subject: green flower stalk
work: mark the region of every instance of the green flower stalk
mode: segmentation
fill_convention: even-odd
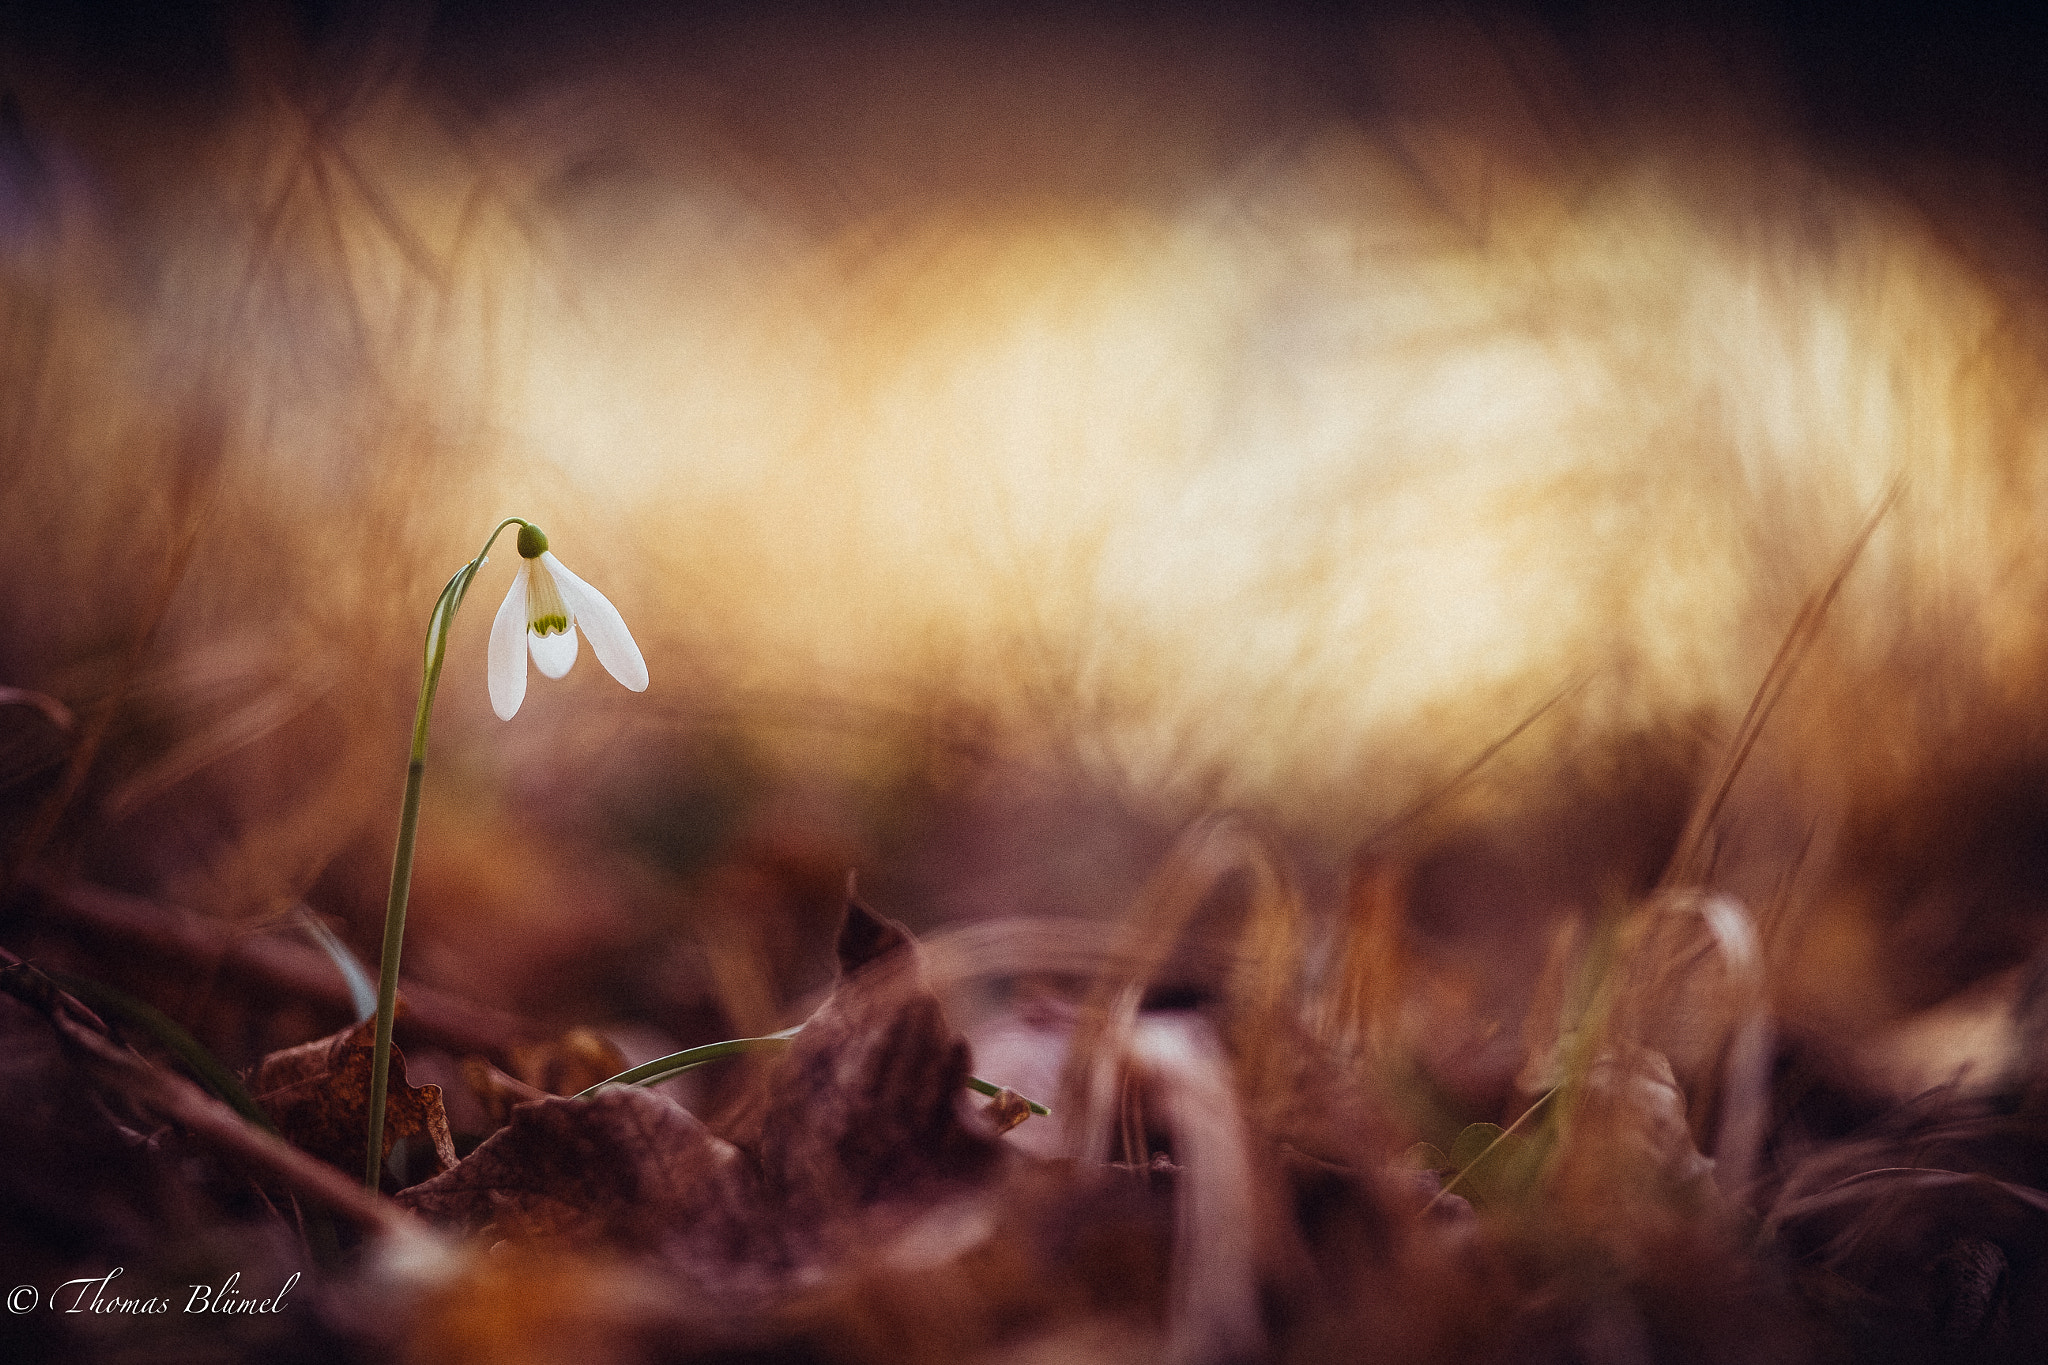
[[[376,1013],[365,1181],[370,1192],[379,1188],[396,993],[426,757],[428,727],[452,621],[497,537],[515,524],[522,563],[494,621],[489,643],[487,681],[494,712],[507,721],[515,715],[525,694],[527,653],[547,678],[563,677],[576,660],[579,623],[604,667],[629,690],[644,691],[649,680],[643,657],[613,604],[566,569],[549,550],[547,537],[536,525],[519,518],[507,518],[493,530],[479,554],[455,573],[437,599],[426,632],[422,686],[413,726],[410,755],[385,920]]]

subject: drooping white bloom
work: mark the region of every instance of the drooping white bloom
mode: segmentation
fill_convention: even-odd
[[[578,655],[577,627],[581,625],[602,665],[621,683],[634,692],[645,690],[649,680],[644,660],[617,609],[603,595],[572,573],[546,547],[546,538],[535,528],[523,526],[518,539],[522,562],[493,623],[488,648],[488,688],[494,710],[501,719],[510,720],[522,704],[526,687],[526,657],[529,650],[537,667],[548,678],[566,675]]]

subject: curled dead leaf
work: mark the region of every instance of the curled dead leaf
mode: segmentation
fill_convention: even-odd
[[[512,1049],[512,1074],[526,1085],[546,1094],[575,1095],[627,1069],[628,1062],[615,1044],[591,1028],[578,1026],[553,1039]]]
[[[270,1054],[258,1066],[248,1086],[281,1135],[298,1147],[349,1173],[360,1172],[367,1138],[374,1021],[369,1020],[335,1034]],[[384,1133],[384,1184],[388,1192],[448,1170],[457,1160],[438,1085],[412,1086],[407,1082],[403,1053],[393,1046]],[[403,1160],[392,1162],[392,1153],[403,1150]]]
[[[671,1099],[640,1087],[608,1087],[586,1100],[551,1097],[515,1106],[508,1124],[452,1169],[400,1193],[398,1202],[431,1218],[477,1232],[557,1236],[643,1250],[656,1249],[676,1229],[700,1236],[738,1228],[744,1221],[744,1175],[741,1154]]]
[[[1009,1132],[1031,1116],[1030,1103],[1023,1095],[1003,1087],[982,1110],[982,1115],[998,1134]]]
[[[501,1070],[482,1057],[470,1056],[462,1061],[462,1073],[465,1083],[483,1110],[493,1129],[502,1128],[509,1120],[513,1106],[547,1097],[546,1092]]]
[[[967,1098],[968,1047],[944,1018],[906,929],[852,903],[839,939],[840,982],[763,1082],[765,1097],[731,1140],[719,1136],[671,1099],[640,1087],[608,1086],[586,1099],[541,1098],[511,1106],[508,1124],[453,1169],[400,1193],[399,1202],[435,1220],[492,1236],[537,1235],[659,1256],[730,1301],[803,1265],[826,1265],[873,1242],[884,1205],[911,1217],[994,1176],[1003,1149],[995,1130],[1029,1112],[1023,1098],[1007,1093],[985,1109]]]
[[[920,952],[908,930],[850,898],[837,942],[840,976],[832,994],[799,1033],[773,1076],[771,1098],[759,1129],[759,1157],[764,1186],[804,1227],[870,1203],[987,1175],[1003,1150],[993,1135],[968,1125],[964,1095],[971,1062],[966,1042],[949,1024],[926,978]]]

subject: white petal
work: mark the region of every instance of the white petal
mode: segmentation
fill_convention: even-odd
[[[527,639],[534,663],[545,676],[551,679],[559,679],[567,673],[575,662],[578,652],[577,633],[573,621],[568,630],[557,634],[544,636],[529,632]]]
[[[526,687],[526,652],[523,639],[527,631],[526,604],[530,561],[522,561],[492,626],[487,653],[487,675],[488,689],[494,711],[503,720],[511,720],[521,705]]]
[[[621,683],[633,691],[645,691],[649,680],[643,657],[616,608],[603,595],[566,569],[550,551],[540,556],[540,562],[552,575],[576,623],[581,625],[601,663]]]

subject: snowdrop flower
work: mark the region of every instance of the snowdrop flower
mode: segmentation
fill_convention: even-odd
[[[547,538],[537,527],[522,523],[516,540],[522,562],[493,623],[488,646],[488,688],[495,713],[509,721],[521,706],[526,688],[526,656],[529,649],[536,667],[551,680],[565,675],[577,659],[579,623],[603,667],[630,690],[643,691],[649,683],[645,663],[617,609],[610,601],[571,572],[549,551]]]

